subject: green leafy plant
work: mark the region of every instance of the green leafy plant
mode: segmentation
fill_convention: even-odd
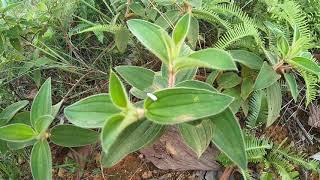
[[[48,79],[41,87],[32,104],[30,113],[28,112],[20,117],[16,117],[16,121],[9,124],[6,124],[18,110],[26,106],[27,102],[25,101],[16,103],[10,106],[1,113],[2,121],[5,125],[0,127],[0,139],[8,143],[8,147],[13,147],[13,149],[20,149],[32,145],[32,150],[30,159],[32,175],[34,179],[52,179],[52,161],[51,152],[48,141],[48,137],[55,144],[66,147],[77,147],[82,146],[96,142],[98,137],[98,133],[94,131],[70,125],[58,125],[50,129],[51,124],[59,110],[62,102],[59,103],[53,106],[51,99],[51,79]],[[23,121],[19,120],[23,119]]]
[[[132,86],[130,93],[143,100],[133,104],[129,99],[125,87],[116,73],[111,70],[109,81],[109,94],[100,94],[91,96],[81,100],[65,108],[65,115],[72,124],[84,128],[102,128],[101,137],[102,148],[104,152],[103,162],[106,167],[112,166],[118,162],[126,155],[152,143],[163,134],[167,126],[177,124],[182,136],[189,147],[200,157],[211,142],[228,155],[240,168],[245,169],[247,163],[242,134],[236,118],[229,108],[234,98],[218,91],[209,84],[194,80],[196,69],[202,67],[218,70],[231,71],[237,72],[236,62],[228,52],[214,48],[205,49],[193,52],[185,43],[191,20],[191,14],[188,12],[179,19],[170,36],[162,27],[146,21],[135,19],[127,21],[129,29],[142,44],[162,61],[162,67],[160,72],[155,72],[141,67],[129,66],[119,66],[115,68],[119,75]]]
[[[286,142],[284,141],[279,145],[272,143],[272,141],[267,138],[263,137],[258,138],[248,132],[245,133],[246,151],[249,162],[255,164],[260,164],[259,166],[263,168],[255,175],[249,170],[246,171],[240,170],[245,180],[246,179],[252,179],[256,178],[263,179],[271,179],[277,175],[283,179],[299,179],[299,173],[295,167],[299,167],[316,172],[319,170],[319,163],[315,160],[309,160],[305,154],[297,152],[289,145],[282,145]],[[229,160],[224,154],[220,154],[217,159],[221,163],[225,166],[229,167],[233,165],[232,161]]]

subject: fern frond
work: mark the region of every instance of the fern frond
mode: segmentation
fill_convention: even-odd
[[[245,145],[248,159],[250,162],[254,162],[254,163],[263,161],[263,159],[267,152],[266,151],[267,149],[271,149],[272,148],[272,144],[270,143],[268,139],[264,138],[258,138],[251,134],[250,134],[247,132],[244,137],[245,139]]]
[[[268,158],[268,160],[273,167],[275,167],[275,168],[279,174],[282,178],[282,179],[287,180],[298,180],[299,178],[299,173],[295,170],[294,166],[287,160],[280,157],[282,156],[278,156],[274,154]]]
[[[303,78],[305,82],[306,90],[306,105],[308,105],[314,100],[315,100],[318,93],[317,91],[318,89],[318,84],[319,78],[316,76],[312,74],[301,69],[298,69],[298,70]]]
[[[197,18],[202,19],[212,24],[217,24],[217,23],[221,25],[225,28],[227,29],[231,29],[231,24],[227,21],[219,17],[219,15],[213,11],[205,7],[200,8],[202,9],[197,10],[193,10],[193,13]]]
[[[307,155],[302,153],[297,152],[293,150],[292,149],[290,146],[288,146],[284,148],[279,148],[275,149],[275,153],[276,153],[280,156],[281,156],[289,161],[301,166],[309,170],[317,171],[317,168],[319,168],[319,164],[318,162],[314,160],[309,160],[311,161],[305,160],[307,159]]]
[[[265,122],[266,118],[267,120],[268,112],[268,106],[266,100],[266,96],[264,92],[265,91],[260,90],[259,91],[255,91],[249,101],[249,114],[246,121],[248,127],[250,128],[254,128],[258,126],[259,124],[259,122]]]
[[[219,4],[210,8],[214,9],[218,12],[220,11],[221,13],[231,15],[236,17],[244,24],[250,24],[255,26],[255,27],[257,26],[255,21],[246,14],[238,5],[234,3],[229,3],[231,4]]]
[[[240,170],[244,180],[252,180],[253,178],[251,174],[250,170],[246,169],[248,170],[244,170],[242,169]]]
[[[227,33],[222,36],[215,45],[217,48],[224,49],[228,48],[229,46],[245,37],[251,36],[254,37],[256,41],[260,42],[259,37],[259,33],[255,27],[249,24],[238,24],[237,26],[236,24],[233,28],[228,30]]]

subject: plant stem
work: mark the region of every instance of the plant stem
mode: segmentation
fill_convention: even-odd
[[[229,180],[230,177],[234,169],[234,167],[233,166],[229,166],[228,168],[227,166],[223,173],[221,177],[220,176],[219,180]]]
[[[168,87],[173,87],[175,83],[175,72],[172,65],[169,65],[168,69],[169,73],[167,74],[169,74],[168,81]]]

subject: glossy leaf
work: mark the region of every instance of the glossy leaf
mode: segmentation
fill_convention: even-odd
[[[213,138],[212,142],[237,165],[242,169],[247,169],[247,157],[245,149],[245,143],[241,128],[238,121],[231,111],[228,108],[227,110],[211,118],[213,125]]]
[[[289,63],[297,67],[314,74],[320,76],[320,65],[319,65],[315,62],[312,60],[302,57],[296,57],[289,61]]]
[[[113,115],[118,113],[121,111],[116,107],[114,106],[108,94],[99,94],[91,96],[90,96],[79,101],[69,106],[64,109],[64,113],[67,119],[72,123],[77,126],[84,128],[99,128],[103,127],[104,124],[107,119]]]
[[[165,89],[154,93],[154,96],[158,99],[153,101],[150,97],[146,99],[144,107],[146,112],[145,114],[147,118],[157,123],[162,124],[176,124],[195,120],[203,118],[217,114],[223,111],[230,105],[234,98],[218,93],[212,92],[207,90],[190,88],[172,88],[170,89]]]
[[[78,147],[88,145],[97,142],[99,134],[95,131],[88,129],[86,129],[71,125],[58,125],[53,128],[52,127],[50,139],[54,144],[65,147]]]
[[[31,161],[31,167],[32,175],[34,180],[51,180],[52,178],[52,160],[51,151],[48,142],[45,140],[40,140],[33,146],[31,154],[31,158],[30,163]]]
[[[134,66],[118,66],[115,68],[118,73],[119,73],[121,77],[127,81],[130,85],[140,90],[143,90],[151,86],[153,83],[154,78],[155,74],[153,71],[142,67]]]
[[[228,72],[224,73],[219,77],[217,81],[219,88],[220,89],[225,89],[232,88],[240,84],[242,79],[235,73],[233,72]]]
[[[166,63],[170,62],[169,61],[173,42],[165,30],[164,30],[160,27],[156,25],[146,21],[137,19],[132,19],[134,20],[129,20],[127,23],[129,29],[138,40],[150,51],[154,54],[161,60]]]
[[[10,105],[3,110],[0,114],[0,126],[2,126],[6,124],[13,118],[16,113],[22,109],[27,105],[28,105],[28,101],[20,101]]]
[[[209,145],[212,139],[213,132],[212,131],[212,124],[211,120],[207,119],[203,120],[200,121],[202,122],[196,125],[193,125],[189,123],[183,123],[178,126],[180,132],[185,142],[197,155],[199,157],[203,154]]]
[[[263,62],[262,58],[261,58],[255,54],[251,52],[243,50],[231,50],[230,53],[236,62],[238,62],[252,69],[260,70],[263,64]]]
[[[227,52],[219,49],[213,48],[210,48],[198,51],[197,51],[185,57],[181,57],[175,60],[174,65],[174,66],[177,71],[180,70],[187,68],[205,67],[208,68],[220,70],[237,70],[237,69],[236,65],[231,55]]]
[[[134,152],[151,143],[161,136],[164,131],[164,126],[156,124],[150,121],[146,120],[141,120],[143,121],[138,121],[136,122],[124,129],[118,137],[116,141],[110,146],[108,150],[104,155],[102,159],[102,163],[104,167],[111,167],[117,163],[123,158],[130,153]]]
[[[51,115],[52,113],[52,109],[51,90],[51,78],[50,78],[48,79],[47,79],[40,89],[35,98],[33,101],[31,109],[31,123],[33,127],[34,127],[37,122],[38,119],[39,121],[39,118],[45,115]]]
[[[297,102],[298,94],[299,94],[298,87],[296,80],[293,74],[291,73],[284,73],[284,75],[286,82],[289,87],[291,94],[295,102]]]
[[[109,91],[112,102],[117,106],[121,108],[126,108],[130,102],[129,103],[127,92],[126,94],[126,90],[124,86],[117,75],[113,72],[111,71],[110,75],[109,84]]]
[[[35,131],[29,126],[24,124],[11,124],[4,126],[0,127],[0,139],[7,141],[16,142],[25,142],[30,140],[36,137],[37,135]]]
[[[264,89],[270,86],[279,80],[281,76],[275,72],[273,68],[266,62],[264,62],[262,67],[255,82],[254,89],[255,90],[259,90]]]
[[[184,42],[189,30],[191,18],[191,15],[188,13],[179,19],[179,20],[176,25],[174,29],[173,28],[172,37],[173,41],[178,49],[179,50]]]

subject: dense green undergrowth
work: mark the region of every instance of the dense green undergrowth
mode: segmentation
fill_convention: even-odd
[[[17,152],[30,154],[30,168],[34,179],[52,179],[52,165],[51,144],[71,148],[101,143],[103,155],[100,161],[104,167],[110,167],[116,164],[127,155],[151,144],[161,137],[168,127],[175,126],[187,145],[200,157],[210,144],[214,144],[221,152],[217,159],[224,167],[237,167],[246,179],[271,179],[278,176],[284,179],[299,179],[297,167],[316,174],[319,170],[319,163],[303,153],[296,153],[296,149],[284,142],[278,144],[267,138],[265,129],[277,123],[282,123],[280,116],[286,99],[306,107],[319,97],[320,65],[312,54],[318,47],[320,30],[318,24],[320,17],[315,1],[308,2],[290,0],[228,1],[224,0],[182,1],[142,1],[72,0],[14,1],[2,0],[0,11],[0,106],[2,110],[0,114],[0,146],[1,160],[0,167],[1,177],[15,179],[20,174],[11,168],[10,158],[15,159]],[[263,164],[263,169],[254,172],[253,165]],[[63,122],[57,116],[64,116],[69,121]]]

